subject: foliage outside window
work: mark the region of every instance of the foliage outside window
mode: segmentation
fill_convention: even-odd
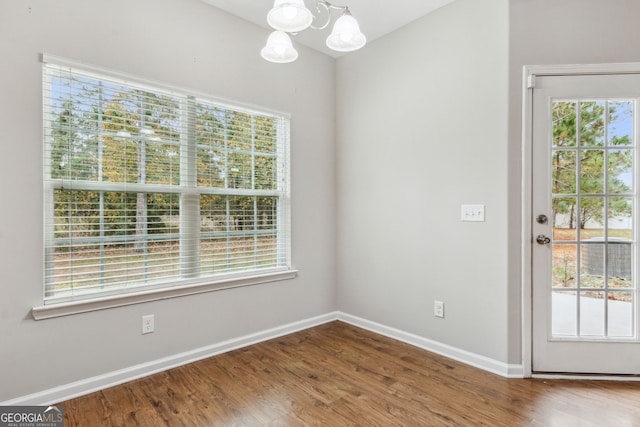
[[[226,105],[183,93],[64,65],[44,64],[44,93],[45,277],[45,302],[57,302],[144,290],[202,283],[240,275],[250,275],[289,269],[289,235],[288,117]]]
[[[633,101],[625,100],[573,101],[557,100],[552,103],[553,135],[552,170],[552,189],[553,197],[552,214],[554,227],[564,221],[569,229],[584,229],[589,222],[602,225],[607,217],[615,218],[630,217],[632,210],[633,185],[630,179],[632,175],[634,147],[629,127],[632,119]],[[579,199],[575,196],[579,193],[586,196]],[[610,196],[604,197],[605,192]]]

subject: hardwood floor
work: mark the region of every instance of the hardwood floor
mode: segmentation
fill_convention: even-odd
[[[627,426],[640,425],[640,382],[507,379],[451,360],[341,322],[334,322],[204,360],[65,402],[65,426],[316,426],[458,426]]]

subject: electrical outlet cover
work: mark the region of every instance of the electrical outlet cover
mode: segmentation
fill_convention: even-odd
[[[444,303],[440,301],[434,301],[434,316],[437,317],[444,318]]]
[[[154,315],[147,315],[142,317],[142,334],[146,334],[153,333],[154,331]]]

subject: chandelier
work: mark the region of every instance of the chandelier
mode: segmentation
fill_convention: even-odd
[[[349,52],[359,49],[365,45],[366,37],[360,30],[359,25],[346,6],[336,6],[325,0],[318,0],[315,7],[317,13],[314,15],[305,5],[303,0],[275,0],[273,8],[268,12],[267,19],[270,26],[275,30],[269,35],[266,46],[261,50],[261,56],[268,61],[278,63],[286,63],[295,61],[299,55],[293,45],[289,34],[295,35],[308,28],[322,30],[328,27],[331,21],[331,11],[340,11],[340,16],[336,21],[330,34],[325,41],[328,48],[340,52]]]

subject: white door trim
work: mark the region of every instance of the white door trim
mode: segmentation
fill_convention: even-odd
[[[599,75],[614,74],[640,74],[640,63],[611,63],[609,64],[567,64],[545,65],[532,65],[523,67],[522,146],[522,180],[521,189],[522,195],[521,205],[522,209],[521,262],[522,302],[521,306],[522,314],[522,357],[523,377],[532,377],[532,252],[531,248],[532,238],[532,228],[531,219],[533,215],[532,208],[532,150],[533,146],[532,133],[532,123],[533,89],[536,77],[541,76]]]

